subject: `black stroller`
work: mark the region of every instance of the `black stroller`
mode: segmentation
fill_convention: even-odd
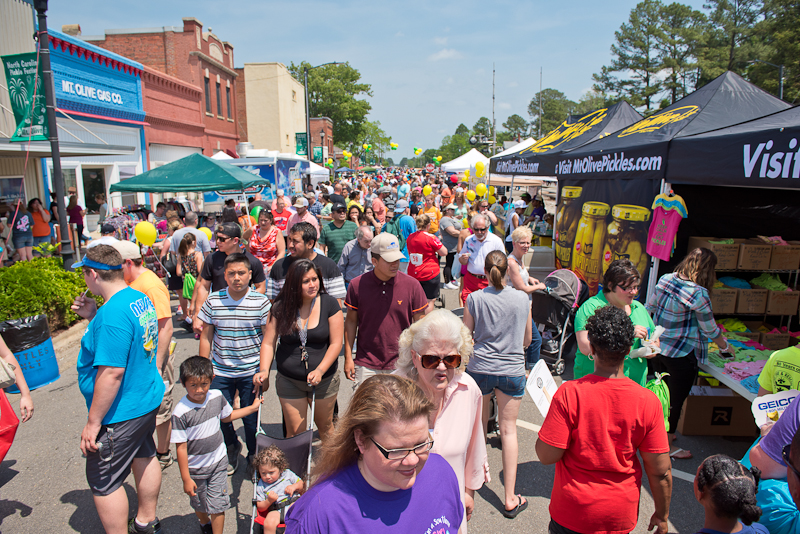
[[[564,346],[574,332],[574,321],[577,310],[589,297],[588,286],[573,271],[566,269],[559,269],[549,274],[543,282],[546,286],[546,290],[538,290],[532,293],[532,317],[535,324],[544,326],[540,356],[548,362],[551,368],[557,375],[562,375],[565,369],[564,352]]]

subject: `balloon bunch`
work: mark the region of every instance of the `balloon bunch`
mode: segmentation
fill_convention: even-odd
[[[484,176],[485,174],[485,165],[482,161],[478,161],[475,165],[476,173],[476,177],[480,178]]]
[[[353,155],[351,152],[344,150],[342,154],[345,159],[349,159],[353,157]]]
[[[433,163],[438,166],[440,165],[443,158],[441,157],[443,156],[435,156],[433,159]]]
[[[362,146],[363,149],[368,152],[369,151],[371,150],[372,146],[371,144],[364,143]]]
[[[399,144],[391,142],[393,143],[390,143],[390,149],[393,150],[397,150]]]
[[[334,160],[332,158],[328,158],[325,164],[325,167],[332,169],[333,169],[334,165],[333,167]]]
[[[422,149],[417,147],[414,147],[413,150],[415,155],[420,155],[422,153]]]

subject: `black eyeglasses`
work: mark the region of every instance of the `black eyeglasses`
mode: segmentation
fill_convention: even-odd
[[[478,228],[476,227],[472,229],[474,230],[472,231],[477,232],[483,232],[487,231],[488,228],[484,227],[485,228]]]
[[[216,237],[216,241],[219,242],[224,242],[230,239],[231,239],[231,237],[221,236],[222,235],[217,235]]]
[[[784,461],[789,468],[793,471],[796,476],[800,479],[800,471],[796,468],[794,466],[790,461],[789,456],[791,448],[791,444],[787,444],[782,450],[782,456]]]
[[[437,369],[441,361],[442,361],[447,369],[454,369],[460,366],[462,358],[460,354],[455,354],[453,355],[440,356],[436,355],[420,355],[421,363],[422,367],[426,369]]]
[[[405,449],[387,449],[378,444],[372,437],[371,440],[387,460],[404,460],[413,451],[415,455],[420,456],[428,453],[432,448],[434,441],[431,439],[414,447]]]

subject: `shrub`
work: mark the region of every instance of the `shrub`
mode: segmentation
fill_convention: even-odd
[[[82,319],[69,308],[77,295],[82,294],[87,288],[80,270],[73,272],[64,271],[61,257],[49,257],[35,258],[30,261],[18,262],[10,267],[0,269],[0,321],[25,317],[46,313],[51,330],[65,328]],[[99,305],[103,300],[99,297],[95,297]]]

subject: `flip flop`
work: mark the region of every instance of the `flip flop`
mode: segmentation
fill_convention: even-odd
[[[674,451],[669,453],[670,458],[675,459],[691,459],[694,457],[690,451],[682,449],[683,448],[679,448]]]
[[[506,518],[513,519],[521,512],[527,508],[528,504],[528,500],[523,500],[522,496],[518,494],[517,496],[519,501],[519,503],[514,509],[510,510],[503,509],[503,514]]]

